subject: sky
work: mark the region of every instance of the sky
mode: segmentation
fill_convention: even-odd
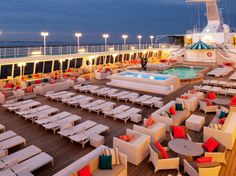
[[[97,43],[103,41],[102,34],[106,32],[110,34],[109,42],[122,42],[121,35],[125,33],[129,35],[128,41],[133,42],[137,41],[137,35],[140,34],[143,36],[143,40],[148,40],[149,35],[178,34],[184,34],[188,30],[193,28],[193,26],[198,24],[198,11],[200,15],[200,26],[202,27],[206,24],[205,9],[204,4],[196,5],[188,4],[183,0],[0,0],[0,32],[1,30],[0,41],[37,41],[41,40],[40,31],[46,31],[50,33],[48,40],[53,41],[66,41],[75,42],[76,40],[74,33],[78,31],[82,33],[81,43]],[[236,27],[236,12],[236,0],[221,0],[221,7],[224,11],[223,15],[226,23]]]

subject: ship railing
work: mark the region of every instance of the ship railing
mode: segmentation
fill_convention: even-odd
[[[37,47],[4,47],[6,48],[0,47],[0,58],[10,58],[27,57],[31,56],[48,55],[56,55],[75,54],[87,52],[90,53],[95,53],[113,51],[123,51],[127,50],[131,52],[133,51],[131,50],[140,50],[154,48],[158,48],[162,47],[162,44],[140,44],[142,45],[136,44],[128,44],[124,45],[106,45],[108,46],[100,45],[93,45],[79,46],[79,47],[74,45],[68,46],[49,46],[45,47],[41,46]]]

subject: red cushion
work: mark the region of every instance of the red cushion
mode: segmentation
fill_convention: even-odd
[[[35,84],[39,84],[42,83],[42,80],[35,80]]]
[[[211,92],[207,94],[209,100],[210,99],[211,100],[216,98],[216,94],[212,92]]]
[[[205,103],[206,101],[207,106],[211,106],[212,104],[210,100],[210,99],[205,98],[204,101]]]
[[[14,84],[10,83],[9,82],[6,86],[6,88],[13,88],[14,86]]]
[[[182,95],[181,98],[184,99],[188,99],[190,97],[187,95]]]
[[[236,102],[236,96],[234,96],[231,100],[231,102]]]
[[[212,161],[212,157],[203,157],[199,158],[195,161],[198,163],[202,163],[211,162]]]
[[[79,170],[78,172],[78,176],[92,176],[92,175],[90,171],[90,168],[87,164],[86,166]]]
[[[127,142],[131,141],[133,139],[133,135],[123,135],[118,138]]]
[[[133,140],[134,136],[132,135],[126,135],[127,140],[129,141]]]
[[[165,149],[159,142],[155,142],[155,146],[160,150],[162,157],[163,158],[165,159],[169,158],[168,154]]]
[[[176,111],[175,106],[172,106],[169,110],[171,115],[175,115],[176,113]]]
[[[219,143],[212,137],[208,139],[203,145],[204,148],[209,152],[213,152],[219,145]]]
[[[156,122],[151,118],[153,117],[149,117],[146,122],[146,125],[144,126],[148,127],[154,124]]]
[[[175,138],[186,138],[186,131],[184,126],[173,126],[174,139]]]
[[[223,118],[219,120],[218,123],[218,124],[222,124],[223,125],[225,121],[226,118]]]

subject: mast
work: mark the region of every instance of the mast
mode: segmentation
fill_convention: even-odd
[[[196,3],[205,2],[206,4],[207,18],[208,22],[206,27],[203,29],[202,33],[215,32],[222,32],[223,30],[223,19],[220,10],[219,11],[217,0],[186,0],[187,3]]]

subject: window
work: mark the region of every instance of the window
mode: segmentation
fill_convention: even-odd
[[[60,62],[57,60],[55,60],[54,63],[54,71],[60,70]]]
[[[83,58],[77,58],[76,67],[76,68],[80,68],[81,67],[83,62]]]
[[[44,73],[51,73],[52,65],[52,61],[46,61],[45,64],[44,69]]]
[[[24,74],[26,75],[33,74],[34,68],[34,63],[27,63],[24,70]]]
[[[2,65],[1,68],[1,79],[3,79],[7,78],[7,77],[12,75],[12,65]]]
[[[43,71],[43,62],[40,62],[36,64],[36,73],[42,73]]]

